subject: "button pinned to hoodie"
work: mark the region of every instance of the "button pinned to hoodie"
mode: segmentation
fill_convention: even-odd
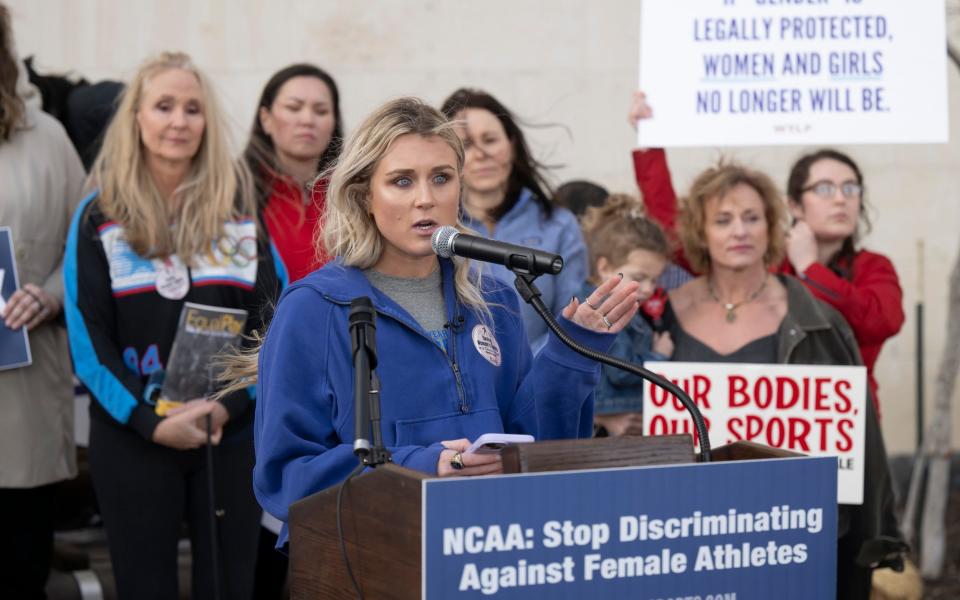
[[[501,350],[497,341],[493,333],[486,325],[478,324],[472,329],[472,340],[476,349],[480,355],[493,365],[499,367],[502,361]]]

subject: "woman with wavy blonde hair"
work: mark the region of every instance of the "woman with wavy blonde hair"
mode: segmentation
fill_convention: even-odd
[[[815,297],[801,281],[782,273],[772,274],[785,252],[785,206],[773,182],[760,172],[730,163],[708,168],[695,179],[681,210],[678,233],[691,264],[700,276],[671,291],[665,317],[675,346],[672,360],[694,362],[731,362],[821,365],[863,365],[854,334],[841,314]],[[837,598],[866,598],[870,596],[872,565],[894,566],[901,561],[902,543],[897,529],[891,482],[882,438],[871,392],[868,388],[865,415],[864,504],[840,506],[837,563]]]
[[[65,256],[66,312],[70,345],[77,374],[92,394],[89,455],[94,485],[105,524],[120,598],[177,598],[177,547],[182,520],[188,521],[193,551],[192,597],[211,597],[219,579],[225,597],[250,597],[261,513],[251,492],[253,404],[245,389],[219,396],[215,402],[200,397],[177,406],[158,393],[185,302],[246,311],[245,331],[261,326],[261,309],[276,298],[277,282],[269,248],[257,230],[250,180],[245,168],[230,158],[222,114],[210,84],[185,53],[164,53],[143,63],[124,93],[90,178],[93,190],[74,214]],[[201,446],[214,443],[215,507],[206,491],[211,468]],[[215,541],[206,516],[220,512]],[[203,365],[195,376],[207,380],[211,368]],[[214,573],[215,555],[220,555],[220,573]]]
[[[353,454],[353,375],[348,321],[351,300],[366,295],[377,311],[376,334],[383,440],[395,463],[440,476],[494,474],[502,469],[498,455],[465,453],[471,439],[488,432],[530,433],[540,438],[588,437],[592,430],[592,395],[599,371],[597,365],[573,353],[553,336],[536,359],[532,359],[513,289],[472,269],[466,261],[439,259],[431,249],[431,234],[441,226],[460,226],[463,148],[454,128],[439,112],[415,98],[402,98],[386,103],[363,122],[346,145],[330,180],[323,232],[325,248],[335,259],[285,290],[260,352],[257,396],[255,492],[264,509],[286,522],[290,503],[343,480],[357,464]],[[585,304],[572,300],[560,320],[573,336],[594,347],[604,349],[636,311],[635,285],[613,276]],[[286,527],[277,544],[286,544]]]

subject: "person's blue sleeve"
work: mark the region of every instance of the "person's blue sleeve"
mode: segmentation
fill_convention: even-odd
[[[531,433],[539,440],[591,437],[593,429],[593,397],[600,373],[599,363],[582,356],[570,349],[551,332],[543,349],[534,359],[525,344],[517,344],[520,352],[520,378],[515,398],[505,419],[505,432]],[[577,341],[591,349],[606,352],[616,335],[595,332],[581,327],[561,316],[558,320],[561,327]],[[511,325],[522,332],[522,325],[518,322]]]
[[[287,521],[289,504],[342,481],[358,465],[352,447],[353,431],[353,397],[337,397],[330,382],[332,378],[352,378],[349,361],[336,360],[338,352],[350,353],[349,342],[343,347],[331,330],[336,308],[311,287],[293,286],[283,295],[260,353],[254,440],[256,451],[256,463],[254,471],[254,491],[262,507],[280,520]],[[442,446],[438,443],[427,447],[417,446],[389,447],[394,463],[435,475]]]
[[[125,365],[116,337],[115,303],[112,293],[109,266],[92,219],[88,218],[88,208],[96,196],[95,192],[82,201],[73,217],[68,235],[64,259],[64,285],[65,293],[64,310],[67,326],[69,345],[77,377],[84,383],[93,397],[115,420],[132,428],[147,440],[151,440],[154,430],[161,419],[143,399],[143,384],[139,376]]]

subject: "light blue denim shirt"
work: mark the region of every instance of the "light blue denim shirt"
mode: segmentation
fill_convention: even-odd
[[[538,249],[560,255],[564,261],[563,270],[557,276],[545,275],[538,278],[535,284],[542,293],[543,301],[555,316],[568,304],[588,275],[587,252],[579,225],[573,213],[563,207],[555,207],[550,217],[546,216],[530,190],[524,188],[517,202],[496,224],[491,235],[483,224],[464,215],[465,224],[484,236],[497,240]],[[521,312],[527,336],[533,352],[537,353],[546,343],[548,331],[546,325],[530,306],[521,300]],[[484,265],[490,268],[487,272],[500,279],[513,289],[515,276],[503,265]]]

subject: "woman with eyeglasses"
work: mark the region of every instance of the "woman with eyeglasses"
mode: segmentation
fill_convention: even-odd
[[[786,258],[776,270],[797,276],[816,297],[834,308],[846,319],[854,333],[867,371],[868,382],[878,415],[880,411],[874,367],[883,344],[900,331],[905,318],[902,306],[902,291],[892,262],[885,256],[857,247],[864,229],[869,231],[870,223],[866,211],[862,173],[851,157],[832,149],[823,149],[803,156],[792,166],[787,184],[787,202],[794,222],[787,235]],[[636,178],[649,214],[669,232],[676,232],[677,204],[664,149],[636,149],[633,155]],[[652,116],[652,111],[643,92],[635,92],[628,120],[635,126],[638,120]],[[680,249],[675,261],[689,269],[689,264]]]
[[[843,315],[853,330],[868,372],[868,382],[876,400],[877,382],[872,371],[884,342],[899,332],[905,320],[902,304],[902,291],[892,262],[885,256],[857,247],[863,229],[869,230],[870,224],[866,211],[862,173],[854,161],[847,155],[832,149],[824,149],[802,156],[792,167],[787,184],[788,206],[795,221],[787,236],[787,259],[780,270],[796,275],[817,298],[831,305]]]

